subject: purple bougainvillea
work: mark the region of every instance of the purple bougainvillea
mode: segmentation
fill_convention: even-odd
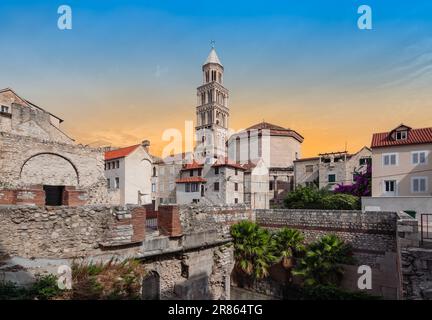
[[[361,197],[364,196],[371,196],[371,165],[368,165],[365,172],[355,172],[354,177],[354,183],[350,185],[338,184],[333,192],[337,193],[343,193]]]

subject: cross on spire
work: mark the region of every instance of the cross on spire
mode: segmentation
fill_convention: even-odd
[[[215,40],[211,40],[210,43],[211,48],[214,48],[215,46]]]

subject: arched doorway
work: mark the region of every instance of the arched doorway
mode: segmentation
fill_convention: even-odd
[[[150,271],[144,278],[142,284],[142,299],[145,300],[160,300],[160,278],[159,274],[155,271]]]

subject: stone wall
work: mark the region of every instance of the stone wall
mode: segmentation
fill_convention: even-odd
[[[368,293],[381,295],[390,299],[397,299],[400,294],[400,286],[396,235],[397,217],[396,213],[386,212],[373,212],[363,213],[359,211],[336,211],[318,210],[275,209],[271,210],[256,210],[256,221],[259,225],[271,229],[286,227],[301,230],[305,236],[306,242],[314,241],[326,234],[335,234],[352,245],[357,265],[369,265],[372,269],[372,289]],[[356,266],[347,266],[342,287],[351,290],[357,290],[358,275]]]
[[[36,273],[46,272],[55,273],[59,265],[71,265],[73,260],[106,261],[113,257],[124,259],[132,257],[140,259],[149,271],[156,272],[160,278],[161,299],[229,299],[230,291],[230,277],[234,262],[233,253],[228,232],[229,226],[237,221],[251,218],[252,212],[245,207],[226,207],[222,208],[159,206],[159,211],[154,211],[151,205],[141,206],[115,207],[101,205],[95,206],[61,207],[40,207],[28,206],[0,206],[0,280],[4,279],[24,283],[31,282]],[[147,234],[146,227],[146,217],[158,221],[158,230]]]
[[[106,247],[111,247],[119,245],[129,245],[142,242],[145,236],[145,208],[135,207],[122,208],[105,206],[55,207],[20,206],[0,206],[0,253],[27,258],[74,258],[102,254],[106,251]]]
[[[401,271],[402,278],[403,298],[410,300],[432,300],[432,249],[423,246],[420,242],[420,238],[418,222],[413,218],[404,212],[400,212],[398,223],[398,243],[400,255]]]
[[[101,150],[79,145],[42,140],[34,137],[29,137],[0,132],[0,189],[25,189],[35,185],[58,185],[71,186],[89,193],[87,204],[101,204],[108,203],[107,189],[104,174],[104,163],[103,154]]]

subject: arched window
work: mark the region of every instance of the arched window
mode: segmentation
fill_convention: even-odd
[[[153,167],[153,175],[155,178],[156,174],[156,167]]]

